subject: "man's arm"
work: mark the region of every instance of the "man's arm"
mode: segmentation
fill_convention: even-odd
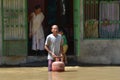
[[[48,47],[48,45],[45,45],[45,50],[54,57],[56,57],[56,56]]]
[[[63,55],[63,46],[61,44],[60,49],[60,54]]]
[[[63,38],[61,38],[60,49],[61,61],[65,62],[64,61],[64,57],[63,50]]]
[[[45,17],[43,13],[41,13],[40,25],[41,24],[42,24],[43,21]]]
[[[32,35],[32,23],[33,13],[31,13],[29,17],[29,21],[28,19],[29,23],[29,36],[31,39]]]

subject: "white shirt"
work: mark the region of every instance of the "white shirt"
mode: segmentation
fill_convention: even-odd
[[[62,44],[62,36],[58,34],[59,35],[55,36],[52,34],[51,34],[47,36],[45,43],[45,45],[49,46],[48,47],[55,55],[60,56],[60,47]],[[53,59],[52,55],[49,53],[48,54],[48,59]]]
[[[34,36],[35,34],[37,38],[40,39],[44,37],[43,29],[42,24],[44,17],[43,13],[42,12],[39,14],[35,15],[35,13],[32,13],[33,17],[31,23],[30,27],[31,25],[31,31]]]

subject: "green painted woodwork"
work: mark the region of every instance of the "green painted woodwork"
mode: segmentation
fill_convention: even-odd
[[[77,56],[81,55],[80,54],[80,0],[74,0],[74,8],[73,6],[74,10],[74,49]]]
[[[2,36],[3,40],[2,39],[3,43],[3,56],[23,56],[27,55],[27,30],[28,32],[27,27],[27,9],[26,5],[27,7],[26,3],[27,5],[27,0],[2,0],[1,6],[2,8],[2,34],[3,38]]]

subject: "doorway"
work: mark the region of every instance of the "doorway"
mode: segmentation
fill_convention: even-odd
[[[28,14],[29,16],[32,11],[33,13],[34,7],[36,4],[40,4],[42,9],[43,14],[44,12],[45,18],[43,23],[43,27],[45,36],[45,39],[47,35],[51,33],[51,29],[50,31],[52,25],[55,24],[56,24],[60,27],[59,28],[63,30],[67,38],[68,45],[69,47],[67,53],[67,55],[75,55],[74,50],[74,34],[73,19],[73,0],[28,0]],[[31,47],[32,41],[29,37],[28,42],[28,55],[33,55],[32,52]]]
[[[27,0],[28,2],[28,18],[29,18],[29,17],[34,11],[36,5],[39,5],[43,13],[44,15],[45,13],[45,9],[44,11],[45,6],[44,8],[45,4],[44,6],[44,0]],[[30,24],[29,19],[28,20],[28,56],[37,56],[38,54],[39,53],[33,50],[32,49],[32,37],[29,36],[30,30]],[[44,27],[44,23],[46,22],[43,22],[43,29]]]

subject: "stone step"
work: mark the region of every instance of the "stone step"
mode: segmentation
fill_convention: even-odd
[[[43,66],[47,66],[48,65],[47,60],[47,56],[28,56],[27,58],[27,62],[23,64],[19,64],[22,66],[33,67]],[[67,56],[68,62],[69,63],[64,65],[69,66],[74,66],[78,65],[77,60],[78,59],[74,56]]]

